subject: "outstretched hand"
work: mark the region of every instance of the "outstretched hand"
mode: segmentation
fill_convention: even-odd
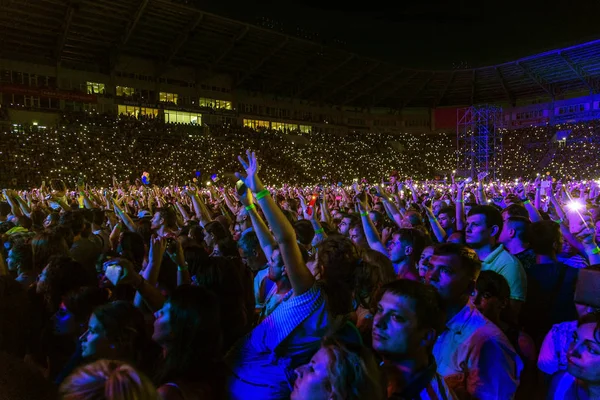
[[[240,173],[235,174],[237,178],[243,181],[250,190],[255,193],[262,191],[264,187],[258,176],[258,173],[260,169],[255,153],[247,149],[246,154],[248,158],[246,161],[242,156],[238,156],[238,159],[245,171],[247,176],[245,177]]]

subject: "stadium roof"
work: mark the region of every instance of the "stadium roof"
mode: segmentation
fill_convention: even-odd
[[[210,74],[224,72],[233,75],[236,88],[304,99],[321,103],[362,107],[383,106],[395,108],[425,106],[430,107],[484,103],[513,102],[517,99],[542,96],[559,97],[564,93],[585,90],[595,93],[600,92],[600,40],[540,54],[493,66],[471,69],[443,70],[424,70],[407,68],[253,25],[208,13],[181,2],[165,0],[3,0],[0,16],[0,57],[66,65],[109,72],[121,53],[155,60],[158,75],[169,65],[187,65]]]

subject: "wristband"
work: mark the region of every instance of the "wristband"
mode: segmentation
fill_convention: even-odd
[[[585,252],[589,255],[595,255],[600,254],[600,247],[596,246],[596,248],[588,252],[588,251]]]
[[[464,200],[456,200],[456,203],[464,203]]]
[[[315,234],[319,234],[324,233],[324,228],[320,228],[316,230],[315,229]]]
[[[524,200],[522,200],[523,204],[524,205],[529,204],[532,202],[528,199]]]
[[[555,220],[554,222],[560,225],[562,225],[564,223],[564,219],[557,219],[559,220]]]
[[[177,269],[177,270],[181,272],[184,271],[188,271],[189,267],[187,265],[179,266],[178,264]]]
[[[369,213],[367,212],[364,212],[360,213],[360,215],[361,217],[365,217],[369,215]]]
[[[250,204],[250,205],[245,207],[245,210],[248,211],[249,211],[256,208],[255,204]]]
[[[270,195],[270,193],[268,189],[263,189],[263,190],[257,193],[256,195],[256,199],[259,200],[260,200],[265,197],[269,195]]]

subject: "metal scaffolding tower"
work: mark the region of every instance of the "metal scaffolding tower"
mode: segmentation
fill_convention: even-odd
[[[502,140],[503,112],[501,107],[490,105],[479,105],[457,109],[457,169],[459,174],[475,178],[479,172],[488,172],[488,176],[492,179],[500,179],[502,164]]]

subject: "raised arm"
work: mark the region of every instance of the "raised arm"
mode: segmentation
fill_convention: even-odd
[[[247,177],[236,172],[236,176],[244,181],[246,185],[254,194],[263,211],[265,217],[271,228],[276,241],[277,241],[287,272],[295,296],[299,296],[311,288],[314,283],[314,278],[304,262],[302,255],[298,246],[295,232],[293,228],[269,193],[265,188],[258,175],[259,167],[257,159],[254,153],[247,150],[247,161],[240,156],[238,159],[246,171]]]

